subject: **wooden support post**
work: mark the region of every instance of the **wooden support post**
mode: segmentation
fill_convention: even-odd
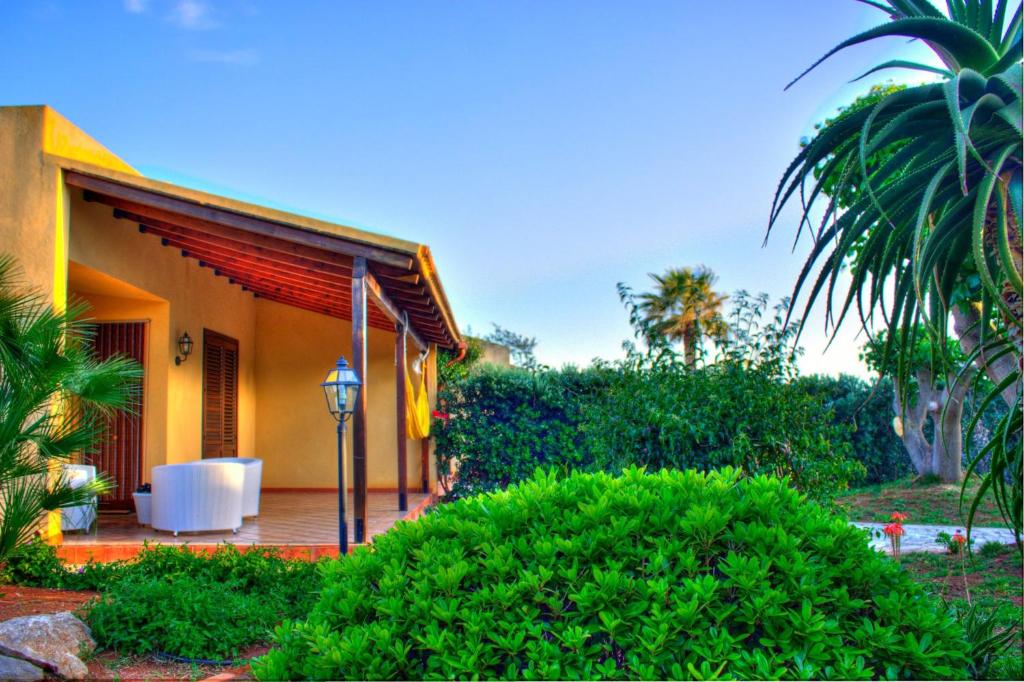
[[[400,324],[396,326],[395,360],[396,364],[396,399],[397,421],[397,478],[399,511],[404,512],[408,510],[407,494],[407,437],[406,372],[407,343],[404,325]]]
[[[421,490],[423,494],[430,494],[430,437],[421,440]]]
[[[356,402],[353,417],[353,499],[354,521],[354,542],[358,544],[366,541],[367,500],[367,451],[368,447],[367,420],[367,398],[369,383],[367,373],[368,362],[366,264],[365,258],[355,257],[354,261],[351,293],[352,297],[352,365],[362,383]]]

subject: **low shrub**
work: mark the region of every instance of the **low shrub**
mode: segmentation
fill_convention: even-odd
[[[101,648],[136,654],[164,653],[192,659],[231,660],[247,645],[266,640],[272,628],[287,615],[297,615],[275,594],[258,594],[239,589],[237,585],[220,583],[205,577],[194,577],[183,573],[159,577],[133,573],[113,583],[85,612],[94,637]]]
[[[415,523],[401,523],[344,561],[324,564],[322,596],[305,621],[288,621],[275,630],[273,649],[252,666],[259,679],[361,679],[514,678],[518,679],[699,678],[960,678],[966,671],[964,632],[938,600],[925,594],[899,566],[869,548],[864,532],[831,515],[780,480],[765,476],[743,477],[734,468],[712,473],[666,470],[652,475],[631,467],[621,477],[576,472],[561,480],[554,472],[541,473],[509,489],[444,505]]]
[[[83,613],[100,648],[127,653],[163,653],[181,657],[218,660],[234,658],[246,646],[266,640],[275,625],[288,618],[305,616],[317,598],[319,582],[316,563],[284,560],[276,550],[251,548],[244,552],[231,545],[220,545],[212,554],[190,552],[186,546],[148,545],[131,561],[87,564],[77,570],[68,568],[57,556],[55,548],[37,541],[20,547],[0,573],[3,582],[47,588],[100,591],[100,598],[86,606]]]

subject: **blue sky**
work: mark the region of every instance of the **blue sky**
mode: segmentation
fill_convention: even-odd
[[[32,0],[0,6],[0,103],[51,105],[145,174],[430,244],[460,324],[485,333],[492,322],[537,337],[540,360],[552,365],[618,357],[630,330],[615,290],[619,281],[644,289],[648,274],[674,266],[705,264],[718,273],[720,290],[767,291],[774,299],[788,294],[808,246],[792,251],[792,220],[762,249],[766,219],[776,182],[812,124],[877,81],[845,84],[872,65],[897,54],[923,53],[899,39],[851,49],[784,93],[785,84],[834,44],[885,19],[881,13],[851,0],[612,2],[258,2],[254,0],[96,0],[89,2]],[[803,371],[862,373],[852,324],[826,354],[821,315],[804,335]]]

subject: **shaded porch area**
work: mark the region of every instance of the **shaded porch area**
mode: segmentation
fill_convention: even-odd
[[[211,549],[220,544],[233,544],[242,548],[254,545],[279,548],[286,557],[314,560],[320,556],[338,556],[338,501],[336,492],[282,492],[264,491],[261,496],[260,517],[246,519],[236,535],[229,531],[173,534],[138,525],[135,514],[101,512],[96,525],[91,532],[66,532],[58,552],[65,561],[78,564],[91,560],[101,562],[128,559],[135,556],[146,542],[168,545],[188,545],[194,549]],[[370,492],[367,496],[367,543],[402,519],[411,520],[422,514],[433,498],[428,494],[408,493],[409,511],[397,511],[394,492]],[[354,525],[352,495],[350,491],[347,504],[349,529]]]

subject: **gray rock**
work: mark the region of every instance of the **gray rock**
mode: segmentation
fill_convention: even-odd
[[[20,659],[0,655],[0,680],[40,680],[44,679],[44,671],[28,662]]]
[[[88,673],[87,666],[78,658],[79,654],[90,652],[96,647],[88,627],[70,612],[17,617],[0,623],[0,654],[22,659],[67,679],[84,679]]]

